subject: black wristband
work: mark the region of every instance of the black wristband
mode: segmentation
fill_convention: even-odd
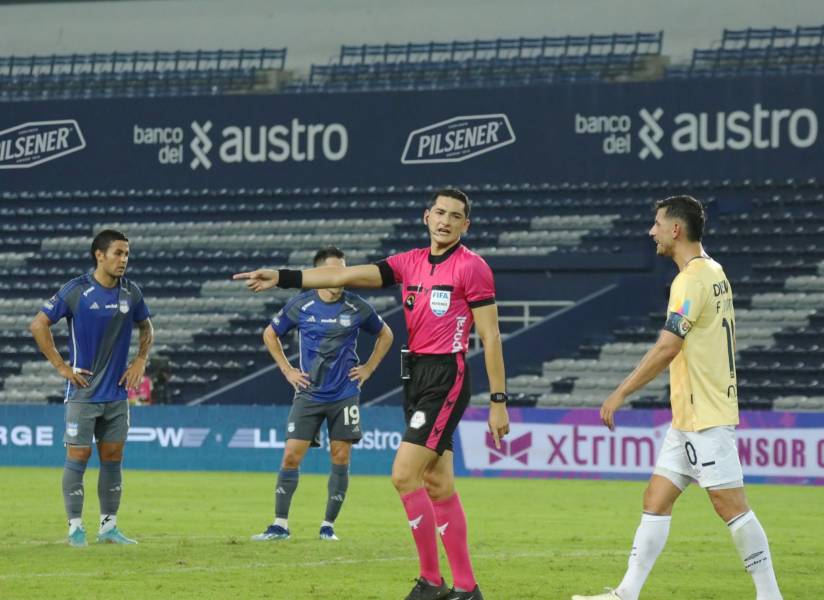
[[[490,401],[494,403],[507,403],[508,397],[506,393],[498,392],[496,393],[490,393]]]
[[[298,270],[282,269],[278,269],[278,282],[277,286],[281,288],[302,288],[302,271]]]

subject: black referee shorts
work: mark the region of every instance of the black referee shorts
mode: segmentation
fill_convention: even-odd
[[[469,403],[470,389],[468,366],[463,353],[442,355],[412,355],[411,362],[410,379],[404,382],[404,410],[407,427],[403,437],[403,441],[427,447],[441,456],[445,450],[453,450],[453,435]]]

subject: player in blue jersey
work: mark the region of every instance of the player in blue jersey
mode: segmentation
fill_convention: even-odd
[[[303,292],[289,301],[274,317],[264,332],[264,341],[271,355],[288,381],[296,390],[288,420],[285,449],[275,491],[275,520],[264,532],[251,538],[256,541],[289,539],[288,514],[292,498],[298,485],[299,466],[310,446],[319,446],[319,434],[322,423],[326,420],[330,439],[331,471],[328,482],[328,496],[325,516],[320,528],[320,538],[324,540],[338,540],[333,528],[348,489],[350,459],[352,444],[361,439],[359,396],[361,387],[374,372],[390,348],[393,340],[392,331],[369,304],[357,295],[340,288],[329,288]],[[284,354],[280,338],[295,327],[300,336],[300,367],[293,367]],[[318,251],[314,259],[314,266],[345,266],[344,253],[335,247],[327,247]],[[360,329],[377,337],[373,352],[366,363],[360,364],[355,349]]]
[[[129,241],[122,232],[105,229],[94,238],[90,251],[95,268],[65,284],[51,299],[47,300],[33,320],[30,329],[40,349],[62,377],[66,379],[66,429],[64,439],[67,451],[62,483],[64,501],[69,523],[68,543],[73,546],[87,546],[86,533],[81,520],[84,497],[83,475],[92,452],[93,439],[97,441],[100,463],[98,490],[101,515],[97,541],[101,543],[135,544],[117,528],[116,518],[122,493],[121,463],[129,424],[127,390],[138,386],[144,374],[153,336],[149,310],[137,285],[124,277],[129,258]],[[55,345],[50,327],[65,316],[69,329],[69,363],[65,362]],[[139,330],[139,349],[133,361],[127,366],[133,323],[137,323]]]

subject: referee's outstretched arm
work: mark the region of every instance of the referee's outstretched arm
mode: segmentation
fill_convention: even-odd
[[[270,269],[260,269],[250,272],[244,272],[233,275],[233,280],[247,280],[246,284],[249,289],[255,292],[260,292],[276,286],[283,288],[310,288],[314,289],[340,287],[367,288],[380,288],[383,284],[381,273],[377,265],[371,264],[348,267],[335,267],[331,266],[319,267],[300,271],[285,269],[276,270]]]

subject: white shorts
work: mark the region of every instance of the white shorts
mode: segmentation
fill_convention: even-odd
[[[717,426],[698,432],[690,432],[678,430],[671,427],[668,431],[656,463],[655,472],[672,480],[682,491],[691,480],[696,480],[701,488],[721,487],[738,487],[743,484],[743,473],[737,449],[734,426]],[[667,471],[682,476],[679,482],[668,476]]]

